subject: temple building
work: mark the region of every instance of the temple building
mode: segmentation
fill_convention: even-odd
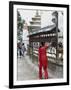
[[[37,9],[35,16],[33,17],[32,18],[30,22],[30,26],[28,26],[29,30],[29,35],[33,33],[34,33],[38,32],[41,28],[41,15],[40,15],[38,10]],[[34,52],[35,50],[34,49],[37,49],[39,45],[39,41],[36,42],[35,40],[30,44],[30,40],[29,43],[31,46],[32,44],[33,50]],[[30,39],[30,38],[29,37],[29,39]]]
[[[55,24],[46,26],[41,28],[41,20],[42,22],[41,17],[38,12],[37,10],[35,17],[32,18],[32,21],[30,21],[29,32],[29,36],[28,34],[29,40],[29,47],[30,47],[29,51],[31,55],[31,57],[33,57],[34,58],[33,61],[35,58],[36,56],[37,58],[38,54],[39,43],[43,41],[46,42],[51,43],[52,41],[53,45],[52,43],[52,48],[48,49],[47,54],[49,59],[50,58],[56,60],[56,53],[57,55],[56,50],[56,46],[59,44],[55,43],[58,41],[56,40],[58,39],[59,42],[59,39],[63,40],[63,37],[62,36],[58,36],[58,38],[57,38],[56,31],[56,25]],[[62,53],[61,57],[60,55],[60,61],[62,59],[63,60],[63,47],[59,48],[58,49],[58,53],[59,55],[58,54],[58,58],[60,54],[59,53]],[[60,29],[58,27],[58,35],[60,33]]]

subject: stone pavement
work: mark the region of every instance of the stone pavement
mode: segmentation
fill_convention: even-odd
[[[18,58],[18,73],[17,77],[18,75],[18,80],[34,80],[38,79],[38,72],[35,72],[34,68],[36,68],[32,65],[34,64],[31,64],[29,59],[27,57],[29,56],[25,56],[25,57],[20,58],[22,59]]]
[[[18,73],[17,71],[18,76],[18,80],[35,80],[39,79],[38,74],[39,69],[38,71],[38,65],[37,65],[31,62],[33,61],[28,57],[30,56],[25,55],[25,57],[21,57],[21,60],[19,56],[18,58]],[[49,78],[48,76],[49,79],[55,78],[59,78],[62,77],[62,72],[58,70],[63,70],[61,69],[63,68],[59,69],[58,67],[55,66],[57,65],[51,65],[53,64],[49,63],[48,68],[48,74]],[[56,70],[57,68],[57,72]]]

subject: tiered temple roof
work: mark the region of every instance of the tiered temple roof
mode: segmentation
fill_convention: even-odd
[[[29,32],[35,32],[35,31],[40,29],[41,27],[41,17],[38,12],[38,11],[37,9],[36,14],[33,18],[32,16],[32,20],[30,21]]]

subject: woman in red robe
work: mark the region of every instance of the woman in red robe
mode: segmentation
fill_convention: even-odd
[[[48,73],[47,69],[48,65],[48,58],[46,54],[46,50],[48,47],[47,43],[41,42],[41,46],[39,48],[39,79],[42,79],[42,67],[44,71],[44,78],[47,79],[48,79]]]

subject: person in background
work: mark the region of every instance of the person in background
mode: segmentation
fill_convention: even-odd
[[[42,79],[42,67],[44,71],[44,78],[47,79],[48,79],[48,70],[47,72],[48,64],[48,58],[46,54],[46,51],[48,47],[50,44],[48,46],[48,43],[42,42],[41,41],[40,46],[38,52],[40,53],[38,54],[39,60],[39,79]]]
[[[19,55],[19,43],[17,43],[17,59]]]
[[[22,56],[22,44],[20,42],[19,47],[19,53],[21,59]]]
[[[22,54],[24,57],[24,54],[26,50],[24,43],[22,45]]]

